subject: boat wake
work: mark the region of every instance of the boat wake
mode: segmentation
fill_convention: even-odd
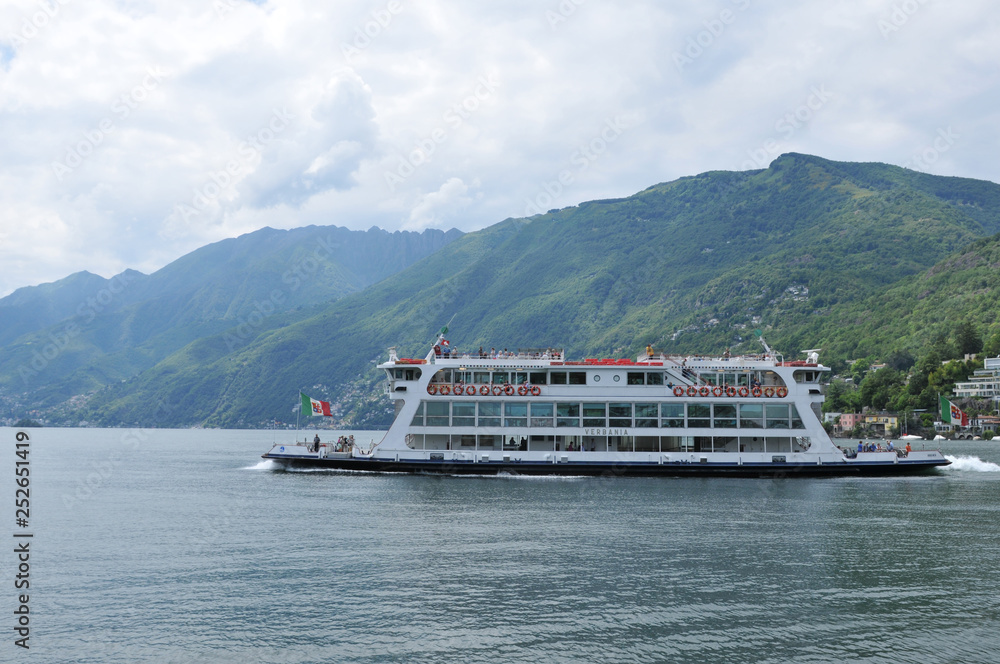
[[[252,466],[248,466],[243,468],[245,470],[273,470],[277,467],[274,461],[270,459],[265,459]]]
[[[990,462],[982,460],[974,456],[957,456],[945,455],[946,459],[951,462],[950,466],[945,467],[946,470],[962,471],[969,472],[1000,472],[1000,465]]]

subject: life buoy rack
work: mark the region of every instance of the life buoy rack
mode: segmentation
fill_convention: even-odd
[[[528,392],[528,388],[527,386],[523,384],[519,386],[517,391],[519,396],[526,396]]]
[[[701,386],[703,387],[699,388],[698,392],[701,397],[706,397],[708,396],[710,392],[710,388],[707,386]]]
[[[463,395],[465,390],[462,384],[456,384],[453,389],[453,393],[457,396]]]
[[[433,395],[437,394],[438,390],[438,389],[437,385],[433,384],[429,384],[431,385],[428,385],[427,390],[428,394]]]
[[[675,397],[680,397],[684,395],[684,388],[681,386],[675,386],[673,389],[673,393]]]
[[[746,386],[742,386],[738,388],[737,392],[740,397],[745,397],[749,395],[749,388]]]
[[[724,391],[722,387],[717,385],[718,386],[716,386],[712,388],[712,392],[713,396],[717,397],[721,397]]]
[[[762,393],[762,389],[758,386],[752,388],[751,392],[753,397],[760,397]]]
[[[783,386],[776,387],[775,395],[779,398],[783,398],[787,396],[788,392],[787,387]]]
[[[487,396],[490,392],[490,388],[489,386],[484,384],[480,386],[479,390],[479,394],[483,396]]]
[[[698,392],[698,388],[692,385],[687,388],[686,392],[687,396],[691,397],[696,396]]]
[[[498,396],[502,393],[502,389],[500,385],[494,385],[492,389],[492,392],[494,396]]]
[[[727,386],[725,389],[726,395],[728,397],[733,397],[735,396],[737,391],[735,387],[731,386]]]
[[[446,384],[440,387],[440,394],[445,395],[449,395],[451,391],[451,386]]]
[[[541,394],[541,388],[537,385],[532,385],[530,389],[530,392],[532,396],[537,396]]]
[[[765,397],[770,398],[774,396],[775,392],[774,388],[772,386],[768,386],[764,388],[763,393]]]
[[[504,394],[508,396],[512,396],[515,392],[515,388],[510,384],[505,384],[503,388]]]

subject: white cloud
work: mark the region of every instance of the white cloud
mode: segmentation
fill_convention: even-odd
[[[504,218],[594,198],[628,195],[654,183],[708,170],[756,167],[791,149],[841,160],[885,161],[938,173],[1000,180],[996,159],[999,27],[986,0],[955,3],[848,0],[831,4],[731,0],[671,5],[650,0],[480,3],[437,0],[324,3],[317,0],[130,3],[14,0],[0,10],[0,293],[86,269],[109,276],[127,267],[150,271],[200,245],[261,227],[335,223],[353,228],[481,227]],[[932,154],[937,136],[950,130],[948,150]]]

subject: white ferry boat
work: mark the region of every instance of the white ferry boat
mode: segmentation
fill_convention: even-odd
[[[401,359],[392,348],[387,361],[377,366],[387,374],[386,393],[395,403],[395,420],[380,442],[365,450],[352,445],[346,449],[307,443],[277,444],[262,457],[286,465],[383,472],[550,475],[618,475],[817,476],[914,473],[950,464],[939,451],[881,450],[859,452],[837,448],[822,427],[820,411],[829,369],[818,362],[818,351],[808,351],[806,360],[785,361],[761,340],[763,351],[757,355],[711,357],[666,355],[649,349],[636,359],[587,359],[569,362],[560,349],[522,349],[516,352],[452,352],[442,332],[424,359]]]

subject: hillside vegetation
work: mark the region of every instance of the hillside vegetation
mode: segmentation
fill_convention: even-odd
[[[307,311],[271,316],[234,348],[230,329],[199,338],[123,383],[108,384],[67,416],[99,423],[243,426],[290,420],[298,389],[338,403],[345,425],[385,425],[391,417],[389,402],[377,389],[376,362],[386,357],[387,346],[399,346],[401,355],[423,356],[437,329],[452,319],[451,341],[460,348],[565,347],[571,356],[632,355],[648,344],[670,352],[713,352],[755,344],[753,330],[764,329],[771,345],[794,357],[802,348],[823,347],[823,360],[845,368],[847,360],[906,348],[916,354],[958,316],[984,328],[995,319],[995,239],[983,239],[1000,232],[1000,186],[988,182],[931,176],[883,164],[841,163],[789,153],[763,171],[707,173],[657,185],[624,199],[595,201],[526,219],[510,219],[457,239],[392,276],[357,293]]]

